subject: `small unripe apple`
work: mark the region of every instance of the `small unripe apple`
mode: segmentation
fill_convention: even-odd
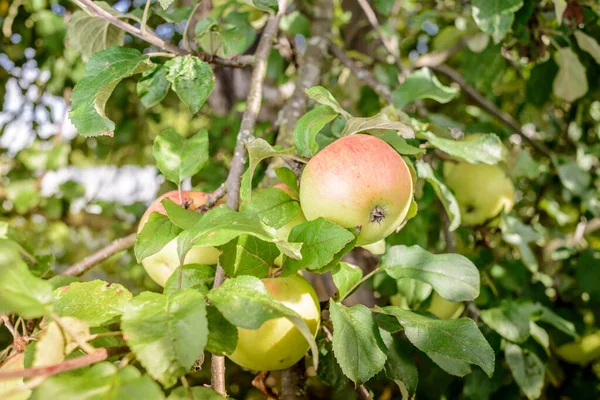
[[[177,239],[175,238],[168,243],[158,252],[142,260],[142,264],[148,274],[155,282],[163,287],[170,276],[180,265],[179,259],[177,253]],[[190,210],[194,210],[206,203],[206,194],[202,192],[188,191],[182,191],[182,201],[180,201],[179,191],[171,191],[161,196],[155,200],[145,212],[140,221],[138,228],[138,234],[142,229],[152,212],[158,212],[166,216],[166,212],[161,202],[167,198],[178,204],[183,204],[184,207]],[[217,264],[220,252],[215,248],[211,246],[193,246],[186,255],[184,260],[184,264],[201,264],[208,265]]]
[[[427,310],[441,319],[456,319],[461,315],[465,308],[464,303],[460,302],[452,302],[445,299],[435,292],[434,291],[431,301]]]
[[[408,166],[399,154],[387,143],[377,137],[361,134],[357,134],[336,140],[318,153],[308,162],[302,174],[300,188],[300,201],[303,212],[309,221],[322,217],[343,227],[360,229],[357,246],[374,243],[388,236],[403,222],[409,209],[413,193],[412,179]]]
[[[588,364],[596,359],[600,359],[600,331],[584,336],[579,341],[561,345],[556,350],[557,355],[564,360],[570,363],[583,365],[583,366]]]
[[[285,317],[267,320],[256,330],[238,328],[238,341],[235,351],[228,357],[237,364],[248,369],[261,371],[268,370],[278,370],[288,368],[302,359],[310,347],[308,342],[296,327]],[[305,278],[298,274],[288,277],[266,278],[262,280],[268,292],[287,307],[293,310],[301,316],[308,326],[312,334],[316,335],[320,322],[320,308],[317,296],[313,288]]]
[[[445,162],[444,167],[444,175],[446,184],[453,192],[458,202],[461,213],[461,218],[464,225],[482,225],[500,214],[504,210],[509,213],[514,203],[514,187],[512,182],[501,167],[497,165],[473,164],[462,162],[457,163]]]

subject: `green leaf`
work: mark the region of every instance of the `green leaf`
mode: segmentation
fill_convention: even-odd
[[[187,209],[168,198],[166,198],[161,202],[166,212],[167,216],[172,223],[178,227],[182,229],[190,229],[202,218],[202,214],[198,213],[198,212]]]
[[[126,288],[119,284],[109,283],[99,280],[85,282],[74,282],[67,286],[59,288],[55,291],[55,311],[60,316],[64,316],[73,317],[85,322],[91,327],[101,326],[121,315],[126,305],[133,296]]]
[[[600,45],[597,40],[587,35],[581,30],[577,30],[574,34],[578,44],[580,48],[590,54],[599,65],[600,63]]]
[[[214,354],[224,355],[233,353],[236,347],[238,338],[238,332],[236,327],[224,318],[215,306],[209,306],[207,309],[208,329],[209,327],[208,341],[206,346],[206,350]]]
[[[275,172],[280,181],[289,187],[293,191],[297,194],[298,190],[298,179],[295,173],[291,169],[284,167],[275,169]]]
[[[86,65],[85,75],[75,86],[71,99],[72,103],[72,109],[68,116],[81,135],[86,136],[108,135],[112,136],[115,126],[114,122],[107,118],[105,114],[105,106],[114,89],[121,80],[130,76],[149,70],[154,66],[147,56],[132,48],[112,47],[92,55]]]
[[[41,198],[39,186],[35,179],[26,179],[22,180],[16,180],[12,181],[4,188],[7,199],[13,203],[16,211],[20,214],[24,214],[38,206],[40,202]]]
[[[414,155],[419,156],[425,154],[427,150],[417,147],[413,146],[407,143],[407,141],[396,132],[389,131],[382,135],[377,136],[392,146],[399,154],[406,155]]]
[[[148,292],[144,292],[132,299],[126,307],[122,318],[121,327],[125,335],[128,346],[132,349],[136,357],[152,377],[160,382],[167,388],[173,386],[181,376],[187,373],[201,355],[207,342],[208,326],[203,295],[191,289],[184,289],[170,295],[164,295]]]
[[[256,31],[250,23],[250,18],[248,13],[233,11],[228,14],[222,21],[217,22],[214,18],[210,17],[200,20],[197,24],[195,30],[197,38],[197,42],[203,51],[212,54],[222,57],[227,58],[243,53],[254,43],[256,36]]]
[[[502,53],[502,44],[496,45],[487,45],[483,51],[477,53],[468,49],[463,49],[461,57],[461,73],[466,81],[483,93],[488,93],[492,91],[496,82],[502,79],[507,68],[507,63]],[[488,36],[484,34],[479,34],[487,40]],[[485,64],[485,68],[480,67]]]
[[[537,399],[541,396],[544,384],[545,366],[536,354],[530,351],[522,349],[520,346],[507,342],[505,345],[505,358],[515,380],[527,398],[532,400]]]
[[[287,157],[305,162],[304,160],[294,156],[295,148],[281,149],[276,149],[263,139],[257,138],[246,145],[249,159],[249,167],[243,175],[242,178],[240,190],[240,197],[242,202],[248,202],[251,196],[252,183],[252,179],[256,168],[260,162],[267,158],[274,157]]]
[[[0,239],[0,314],[16,313],[26,319],[39,318],[51,310],[53,300],[52,287],[50,283],[40,278],[34,276],[29,270],[26,264],[22,260],[19,253],[20,247],[15,243],[6,239]]]
[[[465,318],[453,320],[441,320],[429,318],[401,308],[389,306],[381,308],[375,307],[374,311],[395,316],[403,327],[406,335],[410,342],[420,350],[428,354],[441,355],[456,360],[478,365],[491,377],[494,369],[494,352],[481,333],[473,320]]]
[[[299,203],[282,190],[278,188],[263,188],[254,190],[249,203],[244,203],[241,208],[242,211],[247,211],[255,214],[267,225],[277,229],[283,227],[300,213],[300,207]]]
[[[209,160],[209,152],[208,133],[206,129],[201,129],[194,135],[188,138],[185,138],[177,133],[174,129],[170,128],[161,132],[155,139],[153,149],[153,155],[157,162],[157,166],[166,179],[177,184],[184,180],[198,173]]]
[[[451,358],[438,354],[428,354],[429,358],[442,369],[449,374],[454,376],[463,377],[471,373],[472,371],[470,365],[464,361],[458,360]]]
[[[572,102],[585,95],[588,90],[588,84],[586,74],[586,69],[582,64],[576,54],[570,47],[562,47],[554,53],[554,59],[558,65],[559,69],[557,74],[553,82],[553,93],[559,98],[568,102]]]
[[[357,238],[349,231],[339,226],[320,217],[320,218],[297,225],[291,230],[288,241],[303,243],[301,251],[302,256],[301,259],[296,259],[285,257],[283,262],[284,276],[288,276],[304,268],[311,270],[316,270],[329,264],[334,260],[336,255]]]
[[[209,64],[192,55],[188,55],[173,58],[165,63],[165,67],[167,71],[166,79],[171,83],[173,89],[183,103],[188,105],[190,112],[193,114],[197,113],[208,97],[214,88],[215,80],[212,70]]]
[[[137,93],[143,105],[147,108],[153,107],[162,101],[167,95],[170,85],[166,77],[167,71],[165,67],[161,65],[156,65],[150,70],[143,73],[141,78],[137,84]]]
[[[504,301],[497,307],[481,311],[481,320],[502,336],[512,342],[521,343],[525,342],[530,335],[530,311],[519,304],[512,301]]]
[[[514,22],[515,17],[514,13],[500,14],[494,15],[488,18],[484,18],[480,16],[481,10],[477,7],[473,7],[473,17],[477,25],[478,25],[482,32],[492,36],[495,44],[500,43],[508,33]]]
[[[537,313],[530,317],[536,321],[540,321],[549,324],[553,326],[564,333],[573,337],[577,337],[577,333],[575,327],[573,323],[561,317],[548,308],[538,303],[535,306],[535,312]]]
[[[538,262],[536,257],[529,245],[529,243],[537,241],[541,238],[541,234],[531,227],[522,223],[517,217],[510,215],[506,215],[503,213],[500,223],[500,227],[504,241],[515,246],[519,249],[523,262],[531,272],[537,272],[538,268]]]
[[[252,6],[253,6],[259,10],[268,12],[275,13],[279,10],[278,3],[276,0],[244,0],[244,3],[248,4]]]
[[[227,399],[216,392],[208,388],[202,387],[195,387],[187,388],[183,387],[179,387],[171,392],[167,400],[222,400]]]
[[[79,375],[66,373],[51,377],[34,390],[31,400],[46,400],[51,398],[65,400],[133,400],[137,399],[152,400],[163,400],[164,396],[159,385],[146,375],[142,375],[134,366],[127,366],[120,369],[108,362],[103,362],[93,366]]]
[[[591,177],[589,173],[578,166],[577,162],[569,161],[557,166],[557,172],[561,182],[566,189],[577,195],[581,196],[585,194],[591,182]],[[555,160],[555,165],[559,164]]]
[[[242,235],[221,247],[222,252],[219,258],[220,263],[228,277],[233,277],[243,275],[249,275],[261,278],[265,277],[269,272],[274,260],[279,256],[280,252],[275,244],[263,241],[253,236],[247,235]]]
[[[444,86],[431,71],[428,67],[424,67],[410,74],[400,86],[392,92],[395,107],[404,108],[409,104],[419,99],[433,99],[440,103],[447,103],[455,97],[459,90],[453,87]]]
[[[275,229],[264,224],[256,214],[247,211],[235,212],[225,205],[222,205],[206,212],[202,218],[193,228],[186,230],[179,235],[178,240],[178,253],[182,258],[193,245],[212,246],[220,246],[225,244],[237,237],[243,234],[254,236],[264,241],[275,243],[281,252],[292,257],[300,257],[299,247],[277,238]]]
[[[443,206],[449,217],[450,221],[449,230],[452,231],[456,230],[460,226],[461,220],[460,209],[457,201],[450,189],[436,177],[430,165],[423,161],[418,160],[415,164],[417,172],[419,178],[424,179],[432,186],[436,194],[442,203]]]
[[[71,47],[82,55],[83,60],[89,59],[93,54],[114,46],[123,46],[125,31],[113,25],[107,20],[88,13],[86,9],[74,12],[69,21],[66,37],[69,47]],[[120,13],[104,1],[96,1],[94,4],[118,19],[125,19],[130,15]]]
[[[391,120],[385,111],[367,118],[357,117],[349,117],[346,123],[342,136],[347,136],[368,131],[374,135],[385,133],[390,130],[396,131],[396,134],[401,137],[409,139],[414,137],[414,131],[410,126],[402,122]]]
[[[336,392],[342,391],[348,385],[348,379],[344,374],[339,365],[334,355],[332,343],[326,338],[324,334],[320,334],[317,338],[320,354],[317,375],[320,381],[331,387]]]
[[[467,258],[458,254],[431,254],[417,245],[408,247],[403,245],[398,245],[390,248],[382,259],[381,266],[393,279],[415,279],[430,284],[437,293],[447,300],[455,302],[473,300],[479,296],[480,282],[479,273],[476,266]]]
[[[404,399],[411,399],[416,392],[418,381],[418,371],[414,361],[411,356],[410,351],[410,347],[403,341],[397,337],[393,337],[388,331],[380,330],[381,336],[387,348],[387,358],[385,364],[385,371],[386,377],[394,381],[398,386]]]
[[[344,262],[340,262],[331,272],[333,281],[338,291],[339,298],[341,299],[345,298],[351,288],[361,280],[363,276],[363,272],[358,266],[350,264]]]
[[[349,113],[344,110],[333,96],[328,90],[321,86],[314,86],[310,88],[305,90],[306,94],[312,99],[321,104],[329,107],[339,114],[343,116],[347,119],[351,117]]]
[[[318,366],[318,350],[314,339],[307,324],[295,311],[291,310],[268,293],[262,281],[255,277],[243,275],[225,281],[221,286],[212,289],[207,296],[211,302],[229,322],[236,326],[247,329],[257,329],[265,322],[271,319],[284,317],[294,324],[310,345],[313,357],[314,368]]]
[[[143,227],[141,231],[137,234],[134,250],[135,255],[138,262],[160,251],[165,245],[178,236],[182,229],[172,223],[168,217],[157,212],[152,212],[147,222]]]
[[[387,349],[381,337],[375,320],[370,310],[361,304],[350,307],[337,303],[330,299],[330,317],[333,324],[333,348],[335,356],[344,374],[357,385],[367,381],[385,367]]]
[[[192,289],[197,291],[204,295],[206,295],[213,285],[215,274],[215,267],[206,265],[194,264],[188,264],[183,266],[183,271],[181,289]],[[179,266],[170,276],[164,287],[163,294],[167,295],[171,295],[180,290],[178,286]]]
[[[499,43],[506,35],[510,29],[514,20],[514,13],[523,6],[523,0],[498,0],[491,2],[484,0],[473,0],[473,18],[482,31],[493,36],[495,43]]]
[[[299,155],[306,157],[311,157],[316,154],[319,149],[319,146],[316,140],[316,136],[323,128],[327,124],[337,117],[338,113],[330,107],[326,105],[320,105],[303,115],[298,121],[294,129],[294,144]]]
[[[473,139],[459,141],[440,137],[428,131],[423,131],[419,133],[432,145],[442,151],[450,155],[461,159],[473,164],[481,163],[494,165],[503,160],[502,149],[502,143],[498,137],[494,134],[482,134]]]
[[[175,0],[159,0],[159,2],[163,10],[167,10],[169,7],[174,1]]]

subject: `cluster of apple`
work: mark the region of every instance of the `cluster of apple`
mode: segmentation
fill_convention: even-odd
[[[358,235],[356,245],[363,246],[381,241],[397,229],[403,222],[409,210],[413,196],[413,181],[410,170],[403,158],[388,144],[381,139],[368,135],[359,134],[339,139],[323,149],[308,162],[302,174],[299,189],[301,212],[291,221],[276,232],[279,238],[285,241],[294,226],[320,217],[346,228],[355,228]],[[257,330],[238,328],[238,341],[236,349],[228,358],[244,367],[255,370],[275,370],[289,367],[299,361],[308,351],[309,345],[292,323],[284,318],[268,320]],[[509,196],[512,203],[512,192],[494,196],[495,189],[487,195],[486,189],[498,183],[494,172],[486,165],[455,164],[445,169],[446,180],[458,190],[466,188],[474,194],[458,196],[466,222],[472,223],[495,216],[506,206]],[[291,277],[266,278],[262,280],[271,295],[301,316],[315,335],[320,323],[320,310],[317,296],[309,282],[299,274]],[[143,260],[142,264],[152,279],[162,286],[179,265],[176,238],[159,252]],[[148,208],[139,223],[139,233],[152,212],[166,213],[161,202],[167,197],[178,204],[181,199],[186,208],[194,210],[206,203],[206,193],[190,191],[182,192],[182,200],[175,190],[160,197]],[[195,246],[187,254],[183,264],[216,264],[221,253],[214,247]],[[491,206],[482,211],[475,192],[484,197]],[[290,189],[284,183],[275,187],[289,193]],[[481,167],[488,169],[479,173]]]

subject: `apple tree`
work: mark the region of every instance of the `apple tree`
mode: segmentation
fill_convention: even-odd
[[[336,0],[117,0],[0,0],[0,80],[0,399],[370,399],[517,399],[560,398],[595,399],[600,397],[600,177],[600,4],[593,0],[498,0],[494,1]]]

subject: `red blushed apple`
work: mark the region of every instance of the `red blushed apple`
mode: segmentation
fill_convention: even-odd
[[[309,161],[302,174],[300,186],[300,203],[305,216],[309,221],[322,217],[343,227],[360,229],[357,245],[364,245],[376,242],[388,236],[403,222],[410,207],[413,191],[411,175],[408,166],[399,154],[388,144],[382,140],[373,136],[359,134],[339,139],[327,146]]]
[[[256,330],[238,328],[238,340],[235,351],[228,357],[237,364],[249,369],[261,371],[285,369],[300,361],[309,350],[309,344],[294,324],[286,318],[281,317],[266,321]],[[308,326],[312,334],[316,335],[320,322],[320,308],[317,296],[313,288],[305,278],[298,274],[293,276],[282,278],[266,278],[262,280],[268,293],[278,300],[284,305],[298,313]]]
[[[142,264],[146,271],[153,280],[163,287],[170,276],[180,264],[177,252],[177,239],[175,238],[164,246],[160,251],[142,260]],[[202,192],[188,191],[183,191],[181,200],[178,191],[171,191],[161,196],[155,200],[145,212],[140,221],[138,228],[138,233],[140,232],[147,221],[152,212],[158,212],[166,216],[166,212],[161,202],[167,198],[178,204],[182,204],[186,209],[194,210],[206,203],[206,194]],[[184,260],[184,264],[200,264],[211,265],[217,263],[220,252],[215,248],[211,246],[194,246],[188,252]]]

